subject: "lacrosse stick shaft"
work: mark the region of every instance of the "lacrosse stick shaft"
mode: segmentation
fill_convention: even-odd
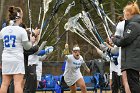
[[[97,48],[94,44],[81,35],[76,31],[74,32],[78,35],[91,45],[95,48]]]
[[[93,27],[93,29],[95,33],[99,39],[99,42],[100,40],[103,44],[104,42],[102,38],[98,32],[98,31],[94,22],[91,18],[90,14],[88,13],[87,12],[88,17],[90,20],[91,24]]]
[[[101,9],[95,2],[91,1],[91,5],[96,9],[101,19],[102,19],[104,28],[109,39],[110,39],[111,36],[108,31],[110,31],[109,27],[108,27],[106,22],[105,21],[104,17],[102,16],[103,12],[105,14]],[[97,2],[97,1],[96,0],[96,2]]]
[[[28,10],[29,16],[29,20],[31,31],[32,33],[32,22],[31,13],[30,4],[30,0],[28,0]]]
[[[58,23],[54,28],[49,34],[46,40],[47,42],[49,38],[54,32],[59,25],[60,23],[63,19],[68,13],[73,5],[74,6],[75,6],[75,2],[74,1],[70,4],[69,4],[65,11],[64,15],[62,16]],[[46,34],[43,33],[42,39],[43,37],[43,36]]]
[[[44,22],[46,14],[49,8],[49,3],[53,0],[43,0],[44,10],[44,12],[42,20],[40,33],[41,35],[43,28]]]
[[[42,8],[41,6],[40,9],[38,19],[38,25],[40,22],[41,14]]]
[[[113,26],[116,27],[115,23],[106,15],[103,9],[98,6],[95,2],[99,3],[98,4],[100,3],[96,0],[92,1],[94,0],[90,0],[93,6],[94,4],[96,8],[97,7],[98,10],[100,11],[102,15],[104,15]]]
[[[54,33],[56,29],[59,25],[62,20],[63,20],[64,16],[59,20],[58,24],[54,27],[54,28],[49,34],[45,40],[48,41],[48,40],[53,33]]]
[[[52,20],[54,16],[57,12],[59,8],[64,1],[60,0],[58,1],[57,1],[53,8],[53,9],[48,19],[49,20],[45,20],[47,21],[46,24],[47,24],[46,27],[46,28],[41,37],[41,40],[43,38],[47,31],[49,26],[49,24]],[[44,23],[44,25],[45,25],[45,24]],[[43,27],[44,29],[44,26]]]
[[[101,36],[98,34],[97,29],[96,29],[95,24],[93,25],[93,21],[91,19],[89,15],[89,14],[84,11],[82,11],[82,13],[83,15],[82,15],[82,20],[95,39],[99,45],[100,44],[100,42],[102,42]],[[95,32],[93,33],[93,32]],[[99,42],[99,41],[101,41]],[[94,34],[95,33],[95,34]]]
[[[60,37],[59,35],[59,37],[55,43],[53,45],[54,48],[61,39],[68,31],[64,31],[61,35]]]
[[[99,40],[97,38],[91,30],[87,25],[89,25],[84,21],[86,20],[82,20],[83,22],[91,33],[97,42],[99,44],[100,44]]]

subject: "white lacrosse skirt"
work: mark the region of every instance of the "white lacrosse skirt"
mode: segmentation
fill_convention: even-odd
[[[79,78],[83,78],[83,77],[80,71],[81,64],[84,62],[82,56],[80,56],[80,58],[78,60],[73,57],[73,55],[67,55],[68,59],[66,61],[66,65],[64,75],[63,73],[64,79],[65,81],[68,86],[71,86],[77,82],[77,80],[81,79]]]
[[[23,53],[17,53],[15,56],[14,53],[11,57],[11,54],[5,53],[7,54],[3,53],[2,56],[2,74],[25,74],[24,59]]]

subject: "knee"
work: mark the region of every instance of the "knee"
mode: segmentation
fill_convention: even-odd
[[[81,90],[86,91],[86,85],[82,85],[80,86]]]
[[[80,86],[82,89],[86,89],[86,85],[82,85]]]

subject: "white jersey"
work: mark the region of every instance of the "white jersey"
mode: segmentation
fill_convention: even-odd
[[[124,28],[125,24],[125,20],[120,22],[119,22],[116,27],[115,37],[116,35],[119,36],[123,37]]]
[[[37,64],[39,60],[39,57],[37,55],[33,54],[31,55],[29,55],[28,60],[28,67],[30,65]]]
[[[79,59],[75,59],[73,55],[67,55],[68,59],[67,57],[66,64],[65,71],[63,75],[64,77],[64,79],[68,86],[70,86],[74,84],[75,82],[81,78],[83,78],[83,77],[80,71],[80,66],[81,68],[82,63],[84,63],[82,56],[81,55]]]
[[[110,79],[112,79],[112,71],[113,71],[117,72],[118,76],[122,75],[121,70],[121,47],[119,47],[119,55],[117,59],[118,61],[118,65],[117,66],[112,62],[111,61],[110,68]],[[125,20],[120,22],[117,24],[115,35],[115,36],[119,36],[123,37],[124,28],[125,24]]]
[[[1,33],[0,35],[0,39],[3,39],[4,49],[2,55],[2,73],[5,74],[16,74],[20,73],[24,74],[25,73],[24,64],[23,48],[22,43],[24,41],[28,41],[28,38],[26,30],[21,27],[17,26],[8,26],[4,28],[3,28],[0,33]]]
[[[125,20],[120,22],[119,22],[116,29],[115,35],[117,35],[123,37],[123,35],[125,24]],[[119,63],[118,66],[119,70],[118,68],[118,75],[122,75],[121,70],[121,47],[119,47],[119,51],[118,62]]]

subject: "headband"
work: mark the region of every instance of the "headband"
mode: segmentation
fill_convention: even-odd
[[[75,47],[74,46],[73,51],[76,50],[80,50],[80,48],[79,47]]]

